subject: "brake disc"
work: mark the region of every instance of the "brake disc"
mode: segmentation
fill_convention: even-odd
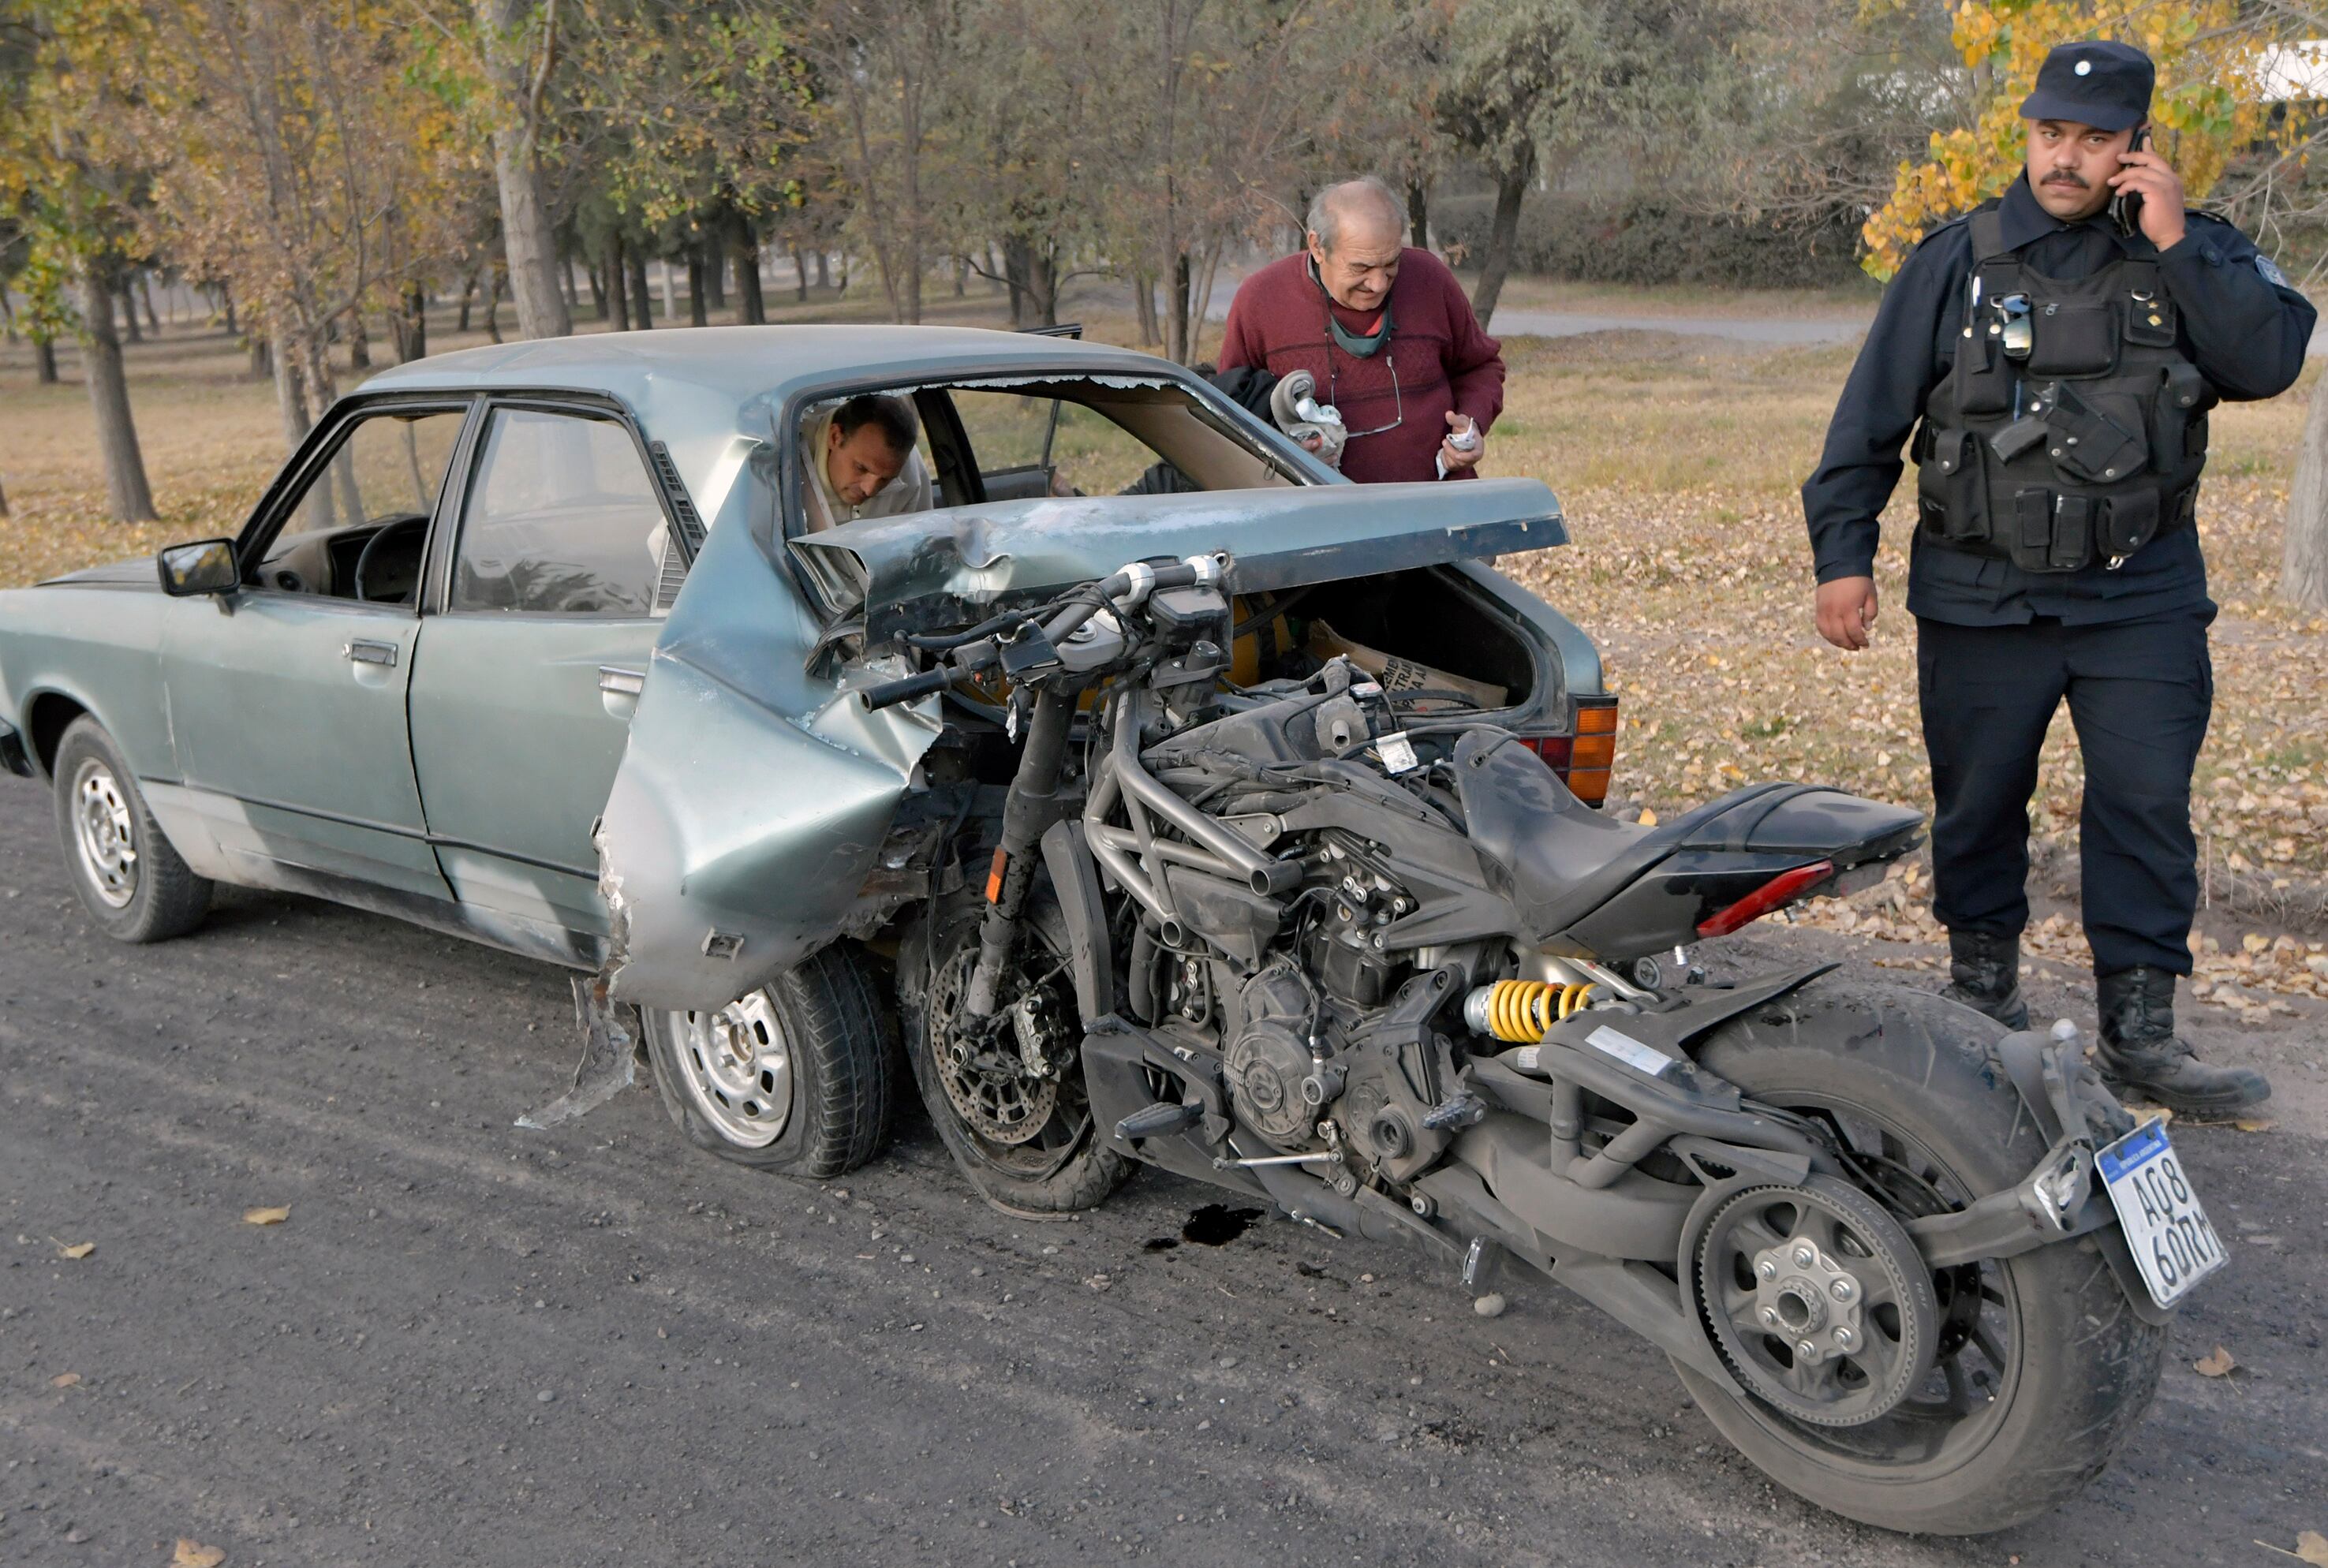
[[[1827,1427],[1858,1426],[1889,1414],[1913,1393],[1933,1364],[1941,1317],[1930,1275],[1904,1230],[1880,1205],[1842,1180],[1814,1175],[1805,1184],[1753,1186],[1731,1197],[1708,1217],[1695,1250],[1702,1310],[1726,1362],[1752,1393],[1795,1419]]]
[[[1029,1073],[1020,1047],[993,1026],[1010,1016],[1008,1008],[990,1020],[985,1038],[971,1036],[959,1027],[961,1003],[978,953],[974,943],[946,965],[933,984],[929,1012],[933,1054],[939,1080],[950,1103],[971,1131],[990,1142],[1013,1147],[1032,1141],[1048,1122],[1057,1103],[1057,1075]]]

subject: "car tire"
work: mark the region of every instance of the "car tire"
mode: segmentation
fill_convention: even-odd
[[[645,1009],[643,1018],[652,1075],[667,1113],[695,1147],[741,1165],[809,1178],[828,1178],[863,1165],[881,1150],[890,1133],[896,1090],[895,1028],[869,958],[851,943],[831,945],[761,989],[715,1012]]]
[[[123,943],[149,944],[183,935],[199,925],[211,906],[213,884],[192,872],[162,832],[112,737],[95,719],[83,716],[65,729],[52,766],[58,828],[69,876],[90,918],[105,934]]]

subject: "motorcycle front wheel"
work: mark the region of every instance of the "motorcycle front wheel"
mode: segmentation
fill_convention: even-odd
[[[1094,1207],[1123,1184],[1132,1166],[1108,1146],[1094,1124],[1080,1063],[1081,1020],[1066,956],[1068,950],[1063,918],[1047,889],[1038,887],[1031,898],[991,1018],[972,1019],[962,1003],[979,952],[984,902],[968,897],[940,905],[903,945],[915,972],[905,995],[909,1053],[921,1095],[943,1143],[975,1189],[991,1207],[1020,1217],[1049,1217]]]
[[[1867,1524],[1901,1531],[1972,1535],[2014,1526],[2071,1497],[2102,1471],[2148,1407],[2159,1380],[2166,1331],[2138,1318],[2093,1239],[2087,1238],[1930,1273],[1937,1347],[1928,1375],[1884,1415],[1855,1425],[1804,1419],[1770,1401],[1736,1391],[1676,1364],[1688,1392],[1724,1436],[1773,1479],[1822,1507]],[[2020,1182],[2045,1151],[2045,1142],[1993,1056],[2002,1028],[1972,1010],[1934,996],[1885,985],[1821,981],[1727,1023],[1712,1035],[1697,1059],[1757,1100],[1823,1122],[1853,1155],[1864,1188],[1895,1216],[1940,1212]],[[1737,1261],[1701,1255],[1696,1266],[1719,1270]],[[1703,1312],[1720,1311],[1710,1291]]]

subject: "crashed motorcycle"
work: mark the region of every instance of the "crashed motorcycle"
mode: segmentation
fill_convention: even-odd
[[[1781,1484],[1835,1513],[1892,1529],[1971,1535],[2022,1521],[2074,1492],[2104,1466],[2153,1398],[2169,1317],[2153,1268],[2135,1259],[2121,1177],[2165,1210],[2189,1188],[2158,1128],[2136,1129],[2067,1041],[2015,1034],[1938,997],[1839,978],[1828,963],[1715,985],[1686,950],[1800,900],[1867,886],[1919,840],[1919,813],[1809,784],[1756,784],[1652,826],[1620,823],[1582,804],[1522,738],[1478,718],[1460,691],[1390,689],[1339,657],[1302,678],[1234,683],[1235,563],[1206,556],[1136,564],[1037,606],[910,641],[927,669],[859,690],[871,709],[950,691],[1000,716],[1018,761],[1009,789],[953,823],[954,892],[932,898],[899,945],[906,1043],[921,1092],[949,1150],[983,1197],[1009,1212],[1049,1215],[1098,1205],[1142,1163],[1248,1196],[1327,1234],[1417,1243],[1483,1291],[1494,1269],[1537,1272],[1601,1308],[1666,1352],[1692,1397],[1741,1451]],[[2220,1250],[2190,1196],[2193,1224],[2165,1216],[2168,1301]]]

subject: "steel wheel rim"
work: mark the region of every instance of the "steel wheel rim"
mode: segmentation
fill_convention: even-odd
[[[70,794],[74,839],[84,877],[99,899],[111,909],[126,908],[136,897],[139,878],[133,816],[119,783],[106,762],[92,756],[82,761],[75,773]]]
[[[727,1141],[740,1147],[764,1148],[780,1139],[789,1122],[793,1077],[789,1043],[768,993],[758,990],[717,1011],[693,1010],[671,1014],[671,1030],[679,1075],[694,1107]]]

